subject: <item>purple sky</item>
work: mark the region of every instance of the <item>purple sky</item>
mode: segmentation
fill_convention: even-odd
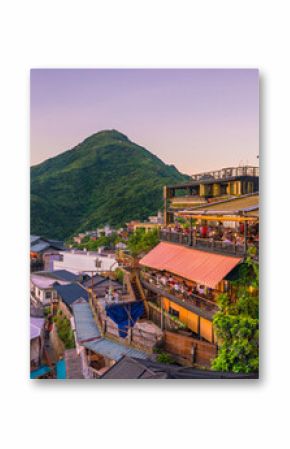
[[[242,163],[258,165],[259,139],[259,78],[258,71],[253,69],[233,70],[223,69],[138,69],[36,69],[31,71],[31,164],[33,165],[73,147],[90,135],[104,129],[115,129],[127,135],[129,139],[143,146],[166,162],[173,164],[182,172],[192,174],[200,171],[238,165]]]

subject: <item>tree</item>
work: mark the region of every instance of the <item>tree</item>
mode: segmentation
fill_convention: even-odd
[[[259,365],[259,296],[258,292],[259,284],[259,266],[249,255],[245,263],[240,266],[238,281],[233,282],[236,292],[237,300],[232,302],[227,294],[221,294],[218,299],[219,311],[215,314],[213,322],[215,333],[218,339],[219,349],[218,355],[213,362],[212,367],[214,370],[238,372],[242,372],[246,373],[258,371]]]
[[[159,243],[158,229],[153,229],[146,232],[144,229],[140,228],[130,235],[128,241],[127,246],[131,254],[134,258],[137,257],[143,253],[147,252]]]

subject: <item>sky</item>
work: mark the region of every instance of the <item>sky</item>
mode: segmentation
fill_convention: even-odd
[[[74,147],[92,134],[105,129],[115,129],[121,132],[134,142],[144,147],[168,164],[173,164],[183,173],[192,174],[204,171],[245,164],[258,165],[259,143],[259,72],[254,69],[32,69],[31,74],[31,165],[34,165]]]

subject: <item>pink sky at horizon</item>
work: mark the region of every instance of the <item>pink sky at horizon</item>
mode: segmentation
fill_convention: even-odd
[[[192,174],[198,172],[243,164],[258,165],[259,143],[259,71],[254,69],[33,69],[31,75],[31,164],[34,165],[72,148],[89,136],[104,129],[116,129],[126,135],[131,140],[147,149],[168,164],[173,164],[183,173]]]

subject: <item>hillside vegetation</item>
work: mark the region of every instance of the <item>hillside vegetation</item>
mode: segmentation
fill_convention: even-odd
[[[157,157],[144,148],[132,142],[123,134],[114,130],[100,132],[89,137],[74,148],[31,168],[31,233],[53,238],[65,239],[76,233],[107,224],[114,226],[122,226],[125,222],[135,219],[145,219],[149,215],[156,214],[157,210],[162,207],[162,189],[164,185],[189,180],[188,176],[180,173],[174,166],[165,164]]]

